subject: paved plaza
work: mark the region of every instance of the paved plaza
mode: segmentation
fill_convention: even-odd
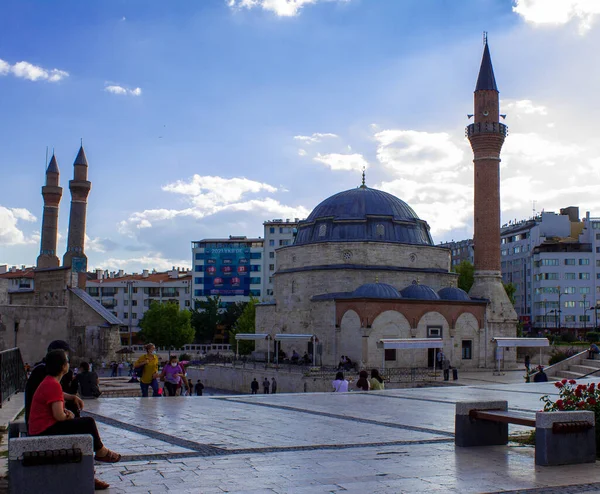
[[[482,384],[463,387],[456,386],[340,394],[330,393],[161,398],[154,399],[128,398],[104,399],[86,402],[86,411],[96,418],[106,444],[125,455],[119,464],[96,466],[99,476],[111,484],[110,493],[153,493],[166,492],[189,493],[381,493],[444,492],[467,493],[516,492],[551,493],[600,492],[600,464],[556,467],[539,467],[534,464],[534,448],[515,444],[481,448],[455,448],[453,440],[455,402],[464,400],[507,399],[510,409],[534,413],[541,408],[540,395],[556,393],[553,384]],[[527,429],[511,425],[511,434]]]

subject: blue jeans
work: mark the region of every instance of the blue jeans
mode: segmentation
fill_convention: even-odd
[[[159,387],[157,379],[153,379],[151,382],[147,384],[140,381],[140,384],[142,393],[142,397],[148,397],[149,386],[150,387],[151,385],[153,392],[153,397],[159,397],[158,390]]]

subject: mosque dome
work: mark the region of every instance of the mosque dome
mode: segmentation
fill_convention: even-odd
[[[471,299],[467,293],[463,290],[459,288],[455,287],[446,287],[438,291],[438,295],[442,300],[459,301],[471,301]]]
[[[338,193],[326,199],[316,206],[307,219],[299,222],[295,245],[299,245],[337,241],[341,242],[364,241],[375,241],[422,245],[433,245],[428,224],[419,218],[409,205],[389,193],[363,186]]]
[[[365,298],[388,299],[400,299],[401,296],[397,289],[391,285],[384,283],[369,283],[359,286],[352,294],[352,298]]]
[[[403,298],[411,299],[426,300],[439,300],[440,296],[429,286],[414,283],[403,289],[400,293]]]

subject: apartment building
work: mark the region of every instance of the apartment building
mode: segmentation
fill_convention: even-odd
[[[34,287],[34,267],[27,267],[24,265],[19,268],[16,266],[9,267],[6,265],[0,265],[0,279],[4,279],[8,281],[8,291],[9,293],[33,291]]]
[[[273,300],[273,277],[277,267],[276,249],[293,244],[299,219],[295,218],[293,221],[289,219],[284,220],[280,219],[276,219],[264,222],[264,241],[263,270],[261,296],[262,300]]]
[[[474,263],[474,258],[473,239],[466,239],[466,240],[446,242],[438,245],[440,247],[448,248],[451,252],[451,264],[452,268],[464,261]]]
[[[224,308],[233,303],[249,301],[250,296],[262,299],[264,239],[260,238],[248,238],[244,236],[229,236],[229,238],[206,239],[192,242],[193,275],[192,296],[193,300],[204,300],[209,296],[219,296]]]
[[[139,332],[139,322],[152,303],[157,302],[161,303],[169,301],[178,304],[181,310],[191,308],[192,274],[188,268],[175,268],[166,272],[161,272],[145,270],[140,274],[127,274],[122,270],[110,273],[106,271],[97,270],[93,279],[88,279],[86,285],[86,292],[128,325],[123,329],[122,340],[124,345],[129,343],[129,333],[133,333],[133,339],[135,343],[135,333]]]

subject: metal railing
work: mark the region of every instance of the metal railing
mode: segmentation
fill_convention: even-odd
[[[24,391],[27,378],[19,347],[0,352],[0,407],[16,393]]]
[[[480,122],[468,125],[465,130],[465,136],[468,137],[475,135],[484,134],[498,134],[502,135],[506,137],[508,134],[508,127],[504,124],[497,122]]]

